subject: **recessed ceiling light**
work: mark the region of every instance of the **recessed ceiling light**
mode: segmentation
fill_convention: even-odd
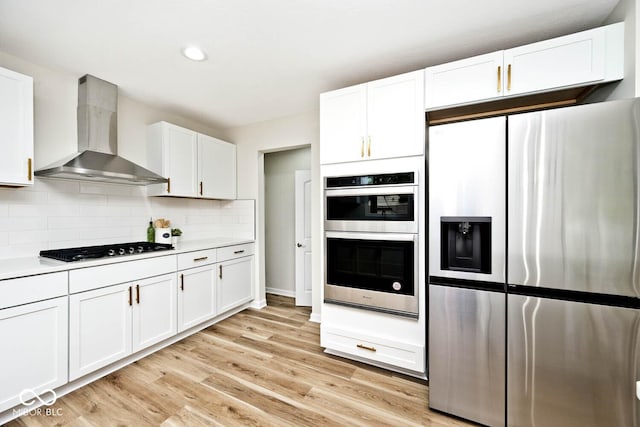
[[[207,59],[206,54],[199,48],[194,46],[191,46],[184,48],[182,52],[185,57],[194,61],[203,61]]]

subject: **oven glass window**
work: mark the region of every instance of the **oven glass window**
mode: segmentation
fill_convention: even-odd
[[[414,295],[414,241],[361,240],[357,239],[327,238],[327,283],[334,285],[385,292],[408,295]]]
[[[414,221],[414,194],[387,194],[385,195],[341,196],[327,196],[326,200],[327,208],[326,220],[348,220],[365,221],[369,220],[384,221]]]

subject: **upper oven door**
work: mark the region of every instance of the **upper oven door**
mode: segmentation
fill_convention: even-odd
[[[362,188],[330,189],[325,190],[325,219],[324,226],[327,231],[389,232],[412,233],[418,233],[418,187],[414,185],[407,186],[391,186]]]

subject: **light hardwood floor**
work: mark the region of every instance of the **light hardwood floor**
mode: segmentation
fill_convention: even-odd
[[[295,307],[291,298],[268,295],[268,307],[261,310],[248,309],[61,398],[52,407],[60,416],[26,416],[12,422],[8,426],[53,426],[57,425],[86,426],[232,426],[236,425],[271,426],[465,426],[472,425],[427,409],[428,387],[423,381],[325,354],[319,344],[319,325],[308,321],[310,309]]]

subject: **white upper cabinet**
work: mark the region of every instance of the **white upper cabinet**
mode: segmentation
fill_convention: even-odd
[[[226,199],[236,199],[236,149],[235,145],[206,135],[198,134],[198,165],[199,187],[199,195],[205,198]]]
[[[502,96],[502,77],[503,51],[498,51],[431,67],[426,69],[425,78],[425,105],[427,109],[440,106],[476,102]]]
[[[29,186],[33,185],[34,122],[33,117],[33,79],[28,76],[0,67],[0,147],[2,151],[0,158],[0,185],[19,186]]]
[[[425,108],[429,110],[503,98],[603,83],[618,80],[624,78],[624,23],[619,23],[510,49],[430,67],[425,70]]]
[[[159,122],[149,126],[147,134],[147,148],[148,168],[169,179],[168,183],[148,186],[148,196],[167,196],[221,199],[236,199],[236,145],[165,122]]]
[[[320,154],[321,164],[421,155],[424,151],[424,74],[422,70],[404,74],[321,94],[320,99]]]
[[[320,154],[321,164],[354,161],[364,158],[365,152],[367,93],[367,84],[361,84],[325,93],[320,95]]]
[[[513,95],[615,80],[623,78],[624,24],[620,23],[511,49],[504,51],[504,60],[506,76],[505,95]]]

